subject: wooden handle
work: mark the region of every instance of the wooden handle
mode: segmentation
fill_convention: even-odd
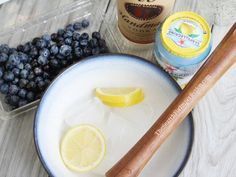
[[[204,64],[185,88],[170,105],[154,124],[148,131],[136,144],[131,150],[106,173],[106,177],[134,177],[138,176],[146,164],[164,141],[179,125],[189,113],[197,103],[215,83],[234,63],[236,60],[236,22],[220,44],[207,60]]]

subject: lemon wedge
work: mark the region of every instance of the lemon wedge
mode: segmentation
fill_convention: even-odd
[[[77,172],[85,172],[89,171],[93,169],[100,164],[105,155],[106,148],[104,136],[102,134],[99,129],[91,125],[79,125],[69,130],[64,136],[61,143],[61,155],[63,160],[65,164],[68,168]]]
[[[105,104],[112,107],[126,107],[134,105],[140,103],[144,98],[144,93],[142,89],[140,88],[96,88],[95,93],[98,98]]]

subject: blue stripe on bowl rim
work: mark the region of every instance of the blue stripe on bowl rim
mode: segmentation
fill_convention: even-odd
[[[37,109],[35,113],[33,127],[33,134],[34,142],[37,154],[41,163],[46,171],[50,177],[56,177],[51,171],[47,165],[46,161],[44,159],[41,151],[39,147],[37,128],[39,114],[41,111],[41,106],[50,90],[53,86],[63,75],[72,70],[76,67],[81,65],[84,63],[93,62],[97,60],[101,60],[103,59],[110,60],[114,60],[114,58],[110,59],[110,57],[118,57],[115,59],[123,60],[127,60],[134,62],[138,62],[144,64],[151,69],[155,70],[157,72],[167,79],[170,83],[172,85],[173,85],[177,92],[181,93],[181,88],[171,76],[163,70],[160,66],[156,65],[149,61],[137,56],[128,54],[113,53],[111,54],[102,54],[88,57],[76,63],[69,67],[64,70],[59,74],[56,77],[51,83],[44,93],[40,101]],[[178,169],[172,177],[178,177],[183,170],[189,159],[192,149],[194,138],[194,123],[192,114],[191,112],[188,116],[188,122],[190,129],[188,146],[186,152],[186,153]]]

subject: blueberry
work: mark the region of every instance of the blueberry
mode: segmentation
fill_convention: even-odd
[[[35,83],[37,83],[43,80],[43,78],[39,76],[35,78]]]
[[[0,78],[2,78],[4,71],[2,67],[0,67]]]
[[[73,24],[68,24],[66,27],[66,31],[72,31],[73,32],[75,30],[73,26]]]
[[[50,53],[53,55],[59,54],[58,53],[59,49],[58,48],[56,45],[52,45],[50,49]]]
[[[26,88],[29,89],[34,90],[36,87],[36,83],[33,81],[31,81],[27,84]]]
[[[5,83],[3,83],[0,87],[0,92],[3,94],[7,94],[9,90],[9,85]]]
[[[46,65],[48,62],[47,58],[41,55],[38,57],[38,63],[41,65]]]
[[[4,73],[3,78],[5,81],[13,81],[14,79],[14,74],[12,72],[8,71]]]
[[[14,106],[17,106],[19,102],[20,98],[16,95],[11,95],[9,101],[10,104]]]
[[[33,101],[35,97],[34,93],[31,91],[27,93],[26,98],[29,102]]]
[[[57,33],[57,37],[58,36],[62,37],[64,35],[65,31],[64,29],[58,29]]]
[[[47,45],[46,41],[42,39],[38,39],[36,43],[37,44],[35,44],[38,49],[42,49],[46,47]]]
[[[16,85],[13,84],[9,86],[9,94],[14,95],[18,93],[19,89]]]
[[[72,41],[72,38],[66,38],[64,41],[65,44],[67,45],[71,45]]]
[[[50,63],[49,63],[52,68],[59,68],[60,66],[59,67],[59,62],[55,59],[50,60]]]
[[[48,34],[44,34],[42,37],[42,39],[48,43],[51,41],[51,36]]]
[[[89,44],[91,48],[96,48],[98,45],[98,40],[95,38],[93,38],[89,40]]]
[[[72,64],[73,60],[73,55],[71,53],[70,55],[66,57],[66,62],[67,60],[68,64]]]
[[[69,30],[65,31],[65,33],[63,35],[64,38],[69,38],[73,36],[73,32]]]
[[[92,55],[98,55],[100,52],[100,50],[97,46],[96,48],[92,48]]]
[[[88,40],[84,39],[82,40],[80,40],[80,47],[84,48],[85,47],[88,45]]]
[[[48,79],[45,80],[45,84],[46,86],[50,85],[51,81]]]
[[[71,54],[72,50],[70,46],[66,45],[62,45],[60,48],[59,53],[64,56],[67,56]]]
[[[19,81],[19,85],[21,88],[25,88],[28,83],[28,80],[24,79],[20,79]]]
[[[21,44],[17,46],[17,51],[22,52],[23,52],[24,48],[25,47]]]
[[[39,66],[37,59],[35,59],[31,62],[31,66],[34,68]]]
[[[20,107],[24,106],[28,103],[27,100],[21,99],[20,99],[18,103],[19,108]]]
[[[8,70],[12,70],[15,66],[8,62],[5,64],[5,68]]]
[[[12,65],[12,66],[16,66],[20,64],[20,59],[18,55],[16,54],[12,54],[9,56],[8,63]]]
[[[89,21],[86,19],[85,18],[82,22],[82,26],[83,28],[87,28],[89,25]]]
[[[4,53],[8,54],[9,50],[9,46],[7,44],[4,44],[0,45],[0,53]]]
[[[16,68],[14,68],[13,67],[12,72],[14,75],[16,77],[20,75],[20,69]]]
[[[0,63],[6,62],[8,59],[8,55],[5,53],[0,53]]]
[[[24,67],[24,69],[27,69],[25,70],[30,71],[32,68],[30,63],[26,63]]]
[[[45,79],[48,79],[50,75],[46,72],[44,72],[42,76],[44,80]]]
[[[57,39],[58,35],[56,33],[52,33],[51,36],[51,40],[55,42]]]
[[[66,67],[68,64],[67,60],[60,60],[60,63],[62,67]]]
[[[25,69],[24,69],[22,70],[21,70],[20,74],[21,78],[26,79],[28,76],[29,75],[29,71]]]
[[[20,70],[24,69],[24,65],[25,64],[21,63],[17,65],[17,68],[22,69]]]
[[[0,86],[5,83],[3,79],[0,79]]]
[[[12,54],[17,53],[17,49],[15,48],[10,48],[8,53],[9,55]]]
[[[92,34],[92,38],[99,39],[97,40],[101,39],[101,34],[98,32],[93,32]]]
[[[55,58],[62,60],[66,57],[61,54],[59,54],[55,56],[57,57]]]
[[[20,89],[18,93],[18,96],[22,98],[25,98],[27,93],[28,92],[24,89]]]
[[[73,40],[78,41],[80,38],[80,33],[78,32],[74,32],[73,34],[73,38],[72,36]]]
[[[81,58],[83,55],[83,51],[80,47],[76,47],[74,50],[74,53],[76,57]]]
[[[106,45],[106,41],[103,39],[99,39],[98,42],[99,47],[105,47]]]
[[[12,80],[12,84],[18,85],[17,84],[19,83],[19,79],[18,78],[14,78],[13,82]]]
[[[46,86],[45,82],[42,80],[38,82],[37,85],[40,90],[44,90]]]
[[[31,47],[30,43],[28,42],[24,44],[22,50],[22,52],[27,53],[30,51]]]
[[[32,80],[36,77],[35,76],[34,72],[31,71],[28,76],[29,81],[30,80]]]
[[[39,54],[44,57],[47,58],[49,57],[50,53],[50,52],[47,48],[43,48],[45,49],[40,50]]]
[[[37,67],[35,69],[34,67],[34,72],[36,76],[37,76],[41,75],[43,71],[42,70],[41,68]]]
[[[73,26],[75,30],[81,30],[82,28],[82,23],[80,22],[75,22]]]
[[[89,37],[88,33],[82,33],[80,37],[81,40],[85,39],[88,40],[89,38]]]
[[[77,41],[73,41],[72,44],[73,49],[74,48],[79,47],[80,43]]]
[[[50,66],[49,65],[45,65],[43,68],[43,70],[47,72],[48,71],[50,70]]]
[[[29,53],[30,56],[32,57],[36,57],[38,55],[38,51],[36,47],[32,47]]]
[[[92,55],[92,51],[91,48],[87,47],[86,46],[83,50],[84,57],[85,55],[86,57]]]
[[[28,55],[24,54],[26,53],[19,52],[18,55],[19,58],[22,63],[26,63],[29,59]]]

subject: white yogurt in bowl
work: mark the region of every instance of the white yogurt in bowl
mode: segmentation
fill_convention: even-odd
[[[48,88],[41,101],[35,117],[34,128],[34,135],[36,147],[40,160],[50,176],[59,177],[101,177],[105,176],[105,172],[109,169],[139,140],[176,96],[178,95],[179,91],[173,80],[159,68],[152,64],[137,57],[126,55],[111,54],[93,57],[80,62],[74,65],[61,74]],[[82,124],[91,124],[99,128],[104,134],[106,141],[107,151],[105,157],[99,166],[90,172],[84,173],[80,173],[74,172],[67,168],[63,162],[60,153],[60,147],[61,139],[65,132],[70,128]],[[190,116],[181,125],[168,139],[161,147],[140,175],[142,177],[168,177],[177,176],[181,171],[187,161],[191,149],[193,137],[193,122]],[[105,105],[95,96],[94,90],[99,87],[135,87],[142,88],[145,94],[145,98],[140,104],[125,108],[112,108]]]

